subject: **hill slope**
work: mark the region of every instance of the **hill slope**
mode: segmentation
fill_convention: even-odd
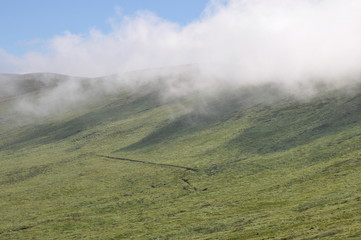
[[[4,117],[9,107],[19,96],[4,95],[0,107],[2,114],[0,148],[0,239],[257,239],[356,239],[361,237],[361,149],[361,93],[347,94],[340,90],[327,93],[306,101],[298,101],[267,86],[240,89],[205,98],[195,95],[173,101],[162,101],[159,97],[160,88],[147,86],[135,92],[108,95],[86,107],[70,111],[60,117],[48,118],[36,124],[17,124]],[[261,94],[268,97],[254,98]]]

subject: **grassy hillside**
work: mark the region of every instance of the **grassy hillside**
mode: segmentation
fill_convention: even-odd
[[[298,101],[267,86],[263,88],[251,88],[236,90],[205,99],[196,95],[174,101],[161,101],[157,89],[147,87],[135,93],[124,92],[118,95],[109,95],[90,106],[69,112],[61,117],[49,118],[41,123],[17,125],[6,116],[10,105],[18,96],[4,96],[0,104],[1,122],[0,147],[0,239],[361,239],[361,93],[346,94],[342,91],[332,91],[309,100]]]

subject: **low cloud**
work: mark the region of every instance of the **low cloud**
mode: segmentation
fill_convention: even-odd
[[[312,78],[325,78],[332,79],[358,77],[361,70],[360,62],[361,58],[361,14],[361,2],[357,0],[234,0],[226,1],[211,1],[199,19],[185,26],[181,26],[158,17],[150,12],[139,12],[133,17],[124,16],[118,21],[113,21],[113,30],[108,34],[95,29],[85,34],[75,34],[66,32],[49,40],[47,44],[48,53],[30,52],[19,58],[8,56],[2,59],[7,65],[17,69],[21,72],[54,72],[66,74],[92,77],[142,69],[175,65],[192,64],[218,65],[222,76],[235,76],[238,80],[251,82],[278,79],[288,81]]]
[[[183,26],[160,18],[151,12],[141,11],[134,16],[123,16],[117,21],[112,21],[112,31],[108,34],[95,29],[83,34],[63,33],[49,40],[46,45],[47,52],[30,52],[20,57],[16,57],[4,51],[0,51],[0,63],[1,71],[36,72],[53,72],[77,76],[95,77],[138,70],[189,64],[197,67],[197,76],[192,79],[191,84],[174,84],[175,75],[171,79],[168,95],[182,95],[186,91],[202,90],[211,91],[222,86],[260,85],[272,82],[283,86],[290,91],[294,91],[301,86],[308,88],[316,82],[323,82],[335,86],[346,86],[360,80],[361,68],[361,2],[357,0],[215,0],[210,2],[200,18],[187,25]],[[119,81],[125,81],[123,76],[107,82],[115,84]],[[104,90],[108,88],[103,84]]]

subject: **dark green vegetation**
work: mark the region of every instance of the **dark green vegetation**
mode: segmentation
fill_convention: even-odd
[[[297,101],[267,87],[245,89],[207,99],[205,104],[198,104],[201,98],[196,96],[175,101],[164,102],[160,101],[156,90],[141,90],[133,94],[123,94],[109,96],[87,108],[36,124],[16,125],[4,117],[9,104],[17,97],[3,95],[0,104],[1,123],[0,146],[0,239],[361,239],[361,93],[346,94],[342,91],[329,92],[307,101]]]

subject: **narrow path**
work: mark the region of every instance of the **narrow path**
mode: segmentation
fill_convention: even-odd
[[[142,163],[143,164],[154,165],[164,167],[168,167],[179,168],[188,170],[196,172],[200,171],[199,170],[194,168],[187,167],[175,165],[169,164],[156,163],[143,161],[142,160],[138,160],[123,158],[109,156],[103,155],[95,155],[99,157],[106,158],[116,160],[132,162]]]

